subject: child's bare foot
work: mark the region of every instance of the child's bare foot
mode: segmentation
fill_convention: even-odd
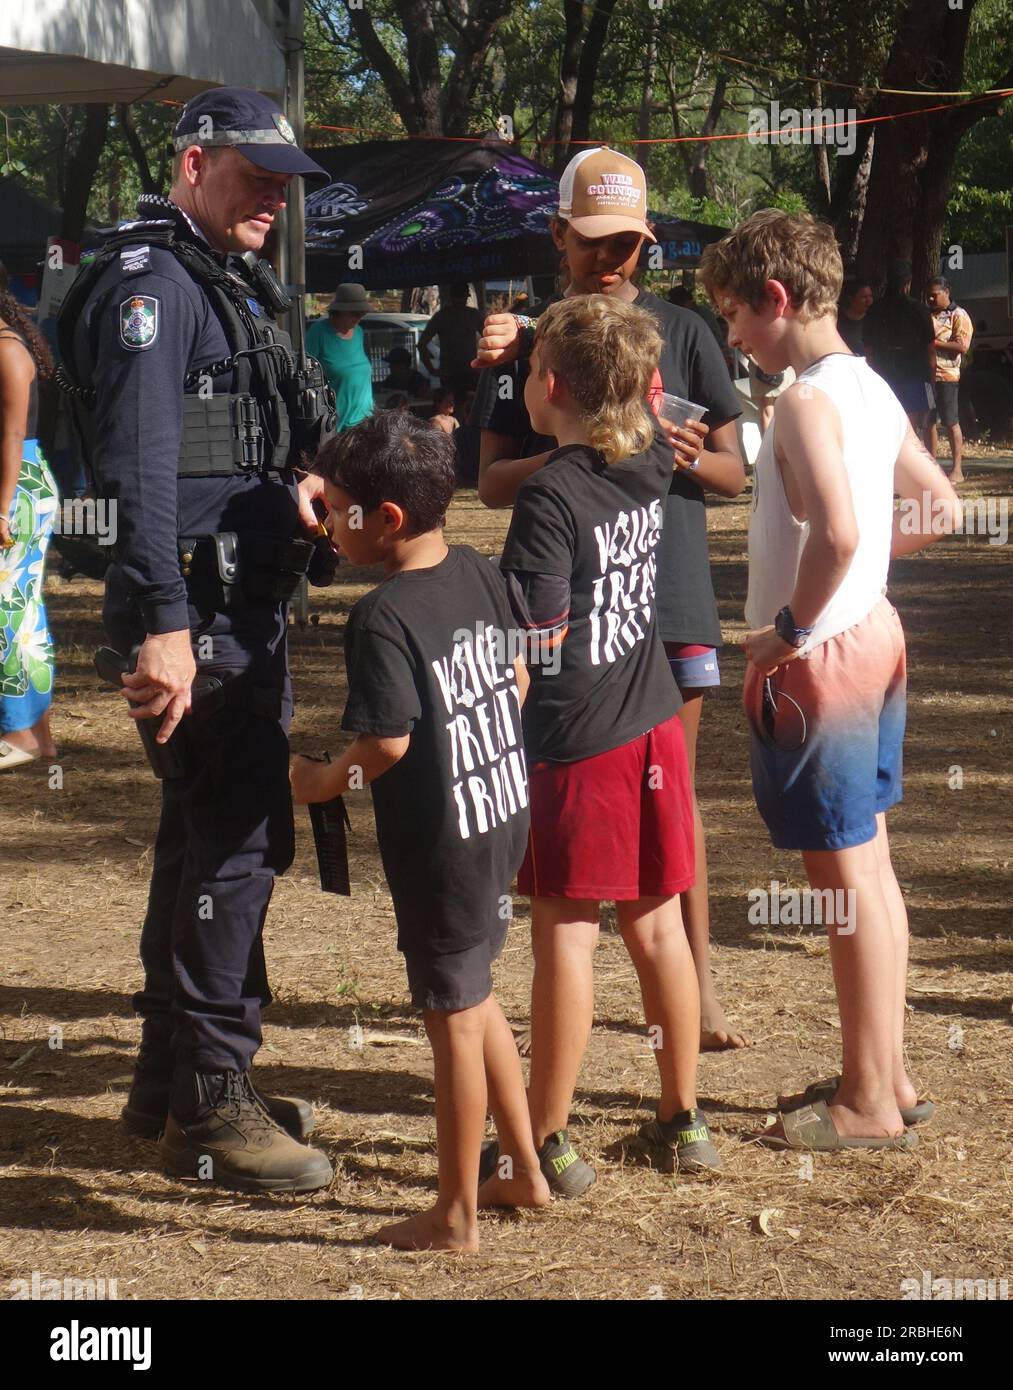
[[[962,483],[966,481],[965,476],[962,471],[951,470],[949,477],[949,481],[954,485]]]
[[[531,1031],[530,1026],[519,1030],[514,1030],[516,1047],[519,1055],[525,1057],[530,1055],[531,1045]]]
[[[516,1172],[510,1177],[501,1176],[501,1170],[509,1155],[500,1154],[495,1173],[480,1185],[478,1192],[478,1205],[480,1209],[495,1207],[540,1207],[549,1203],[551,1196],[548,1185],[539,1167],[521,1172]]]
[[[374,1240],[404,1250],[443,1250],[473,1253],[479,1249],[477,1222],[462,1219],[450,1220],[435,1207],[402,1221],[385,1226],[375,1233]]]
[[[708,999],[701,998],[701,1018],[700,1051],[712,1051],[738,1049],[751,1046],[751,1040],[744,1034],[739,1032],[728,1024],[722,1007],[715,996]]]

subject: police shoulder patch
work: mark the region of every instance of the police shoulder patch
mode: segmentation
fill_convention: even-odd
[[[119,337],[122,345],[129,350],[141,350],[151,347],[156,340],[159,326],[159,301],[155,297],[137,294],[124,299],[119,305]]]
[[[149,269],[151,260],[150,249],[148,245],[139,244],[122,248],[120,252],[120,270],[123,275],[133,275]]]

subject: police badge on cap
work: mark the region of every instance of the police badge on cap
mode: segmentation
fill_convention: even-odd
[[[187,103],[174,130],[173,145],[177,153],[193,145],[208,147],[233,146],[252,163],[267,171],[329,182],[331,176],[298,148],[292,127],[278,106],[259,92],[240,88],[216,88],[200,94]]]

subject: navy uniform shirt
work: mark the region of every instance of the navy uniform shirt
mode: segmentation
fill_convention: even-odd
[[[186,587],[180,564],[177,540],[222,531],[257,531],[289,536],[298,532],[296,485],[292,471],[202,478],[176,478],[181,443],[183,382],[189,372],[231,356],[224,331],[202,288],[167,249],[141,242],[124,249],[99,277],[75,326],[75,357],[81,377],[95,386],[93,470],[97,495],[115,501],[116,542],[109,582],[136,614],[149,634],[181,630],[190,626]],[[165,200],[159,200],[154,216],[174,216],[179,226],[199,242],[191,224]],[[231,371],[211,379],[215,394],[232,390]],[[266,313],[254,302],[250,306],[260,317]]]

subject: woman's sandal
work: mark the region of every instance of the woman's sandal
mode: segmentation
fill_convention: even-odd
[[[787,1097],[778,1097],[777,1104],[779,1112],[784,1114],[819,1101],[830,1103],[833,1099],[842,1082],[839,1074],[810,1084],[797,1098]],[[900,1115],[906,1127],[927,1121],[933,1116],[935,1109],[934,1103],[929,1100],[919,1100],[914,1107],[900,1108]]]
[[[782,1114],[780,1119],[783,1135],[760,1134],[755,1136],[759,1143],[772,1148],[826,1152],[853,1149],[882,1150],[886,1149],[909,1150],[917,1146],[918,1136],[908,1129],[897,1137],[873,1137],[841,1135],[836,1128],[826,1102],[821,1100]]]
[[[0,739],[0,771],[8,771],[36,760],[37,755],[4,740]]]

